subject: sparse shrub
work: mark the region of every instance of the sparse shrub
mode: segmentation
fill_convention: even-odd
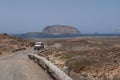
[[[2,54],[0,51],[0,56]]]
[[[83,56],[79,56],[79,57],[74,58],[67,61],[66,64],[70,69],[71,70],[78,73],[82,70],[86,68],[88,68],[92,65],[96,63],[96,61],[92,58]]]
[[[115,75],[112,80],[120,80],[120,75]]]
[[[67,52],[69,53],[64,53],[61,57],[61,59],[70,59],[75,56],[75,53],[71,53]]]
[[[109,80],[105,74],[102,76],[102,80]]]

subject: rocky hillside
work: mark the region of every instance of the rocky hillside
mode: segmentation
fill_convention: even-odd
[[[54,34],[80,34],[80,31],[75,28],[71,26],[63,25],[54,25],[52,26],[46,26],[48,27],[44,28],[43,33]]]
[[[0,55],[3,55],[11,53],[17,51],[29,48],[32,46],[33,46],[34,43],[33,43],[28,40],[22,39],[15,37],[10,36],[7,34],[0,34]]]

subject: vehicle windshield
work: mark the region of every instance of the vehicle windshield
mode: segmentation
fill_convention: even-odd
[[[36,45],[43,45],[43,43],[41,42],[37,42]]]

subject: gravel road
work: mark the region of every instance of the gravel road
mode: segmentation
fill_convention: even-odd
[[[27,50],[25,51],[20,51],[10,55],[8,55],[4,57],[0,57],[0,80],[50,80],[50,78],[45,71],[40,68],[40,67],[27,57],[27,53],[30,53],[34,51],[30,50]]]

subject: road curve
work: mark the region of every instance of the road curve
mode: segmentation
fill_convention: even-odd
[[[36,64],[31,60],[28,59],[27,54],[28,53],[34,52],[31,50],[27,50],[25,51],[20,51],[8,56],[2,57],[0,57],[0,80],[51,80],[49,76],[50,75],[46,75],[48,74],[43,70]]]

